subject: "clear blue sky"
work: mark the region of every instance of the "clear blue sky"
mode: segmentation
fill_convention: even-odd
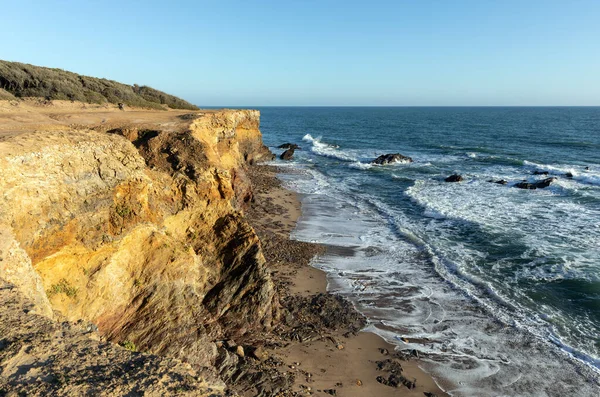
[[[315,1],[311,0],[243,1],[214,0],[210,1],[99,1],[1,0],[0,5],[0,59],[57,67],[87,75],[104,77],[131,84],[145,84],[185,98],[200,105],[600,105],[600,0],[475,0]]]

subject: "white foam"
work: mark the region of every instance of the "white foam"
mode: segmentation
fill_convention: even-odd
[[[580,205],[560,200],[560,187],[534,191],[528,191],[487,183],[477,174],[473,183],[451,184],[433,180],[419,180],[406,192],[409,197],[423,207],[430,223],[415,224],[401,212],[364,193],[357,197],[343,184],[330,182],[325,175],[309,167],[304,174],[308,181],[293,181],[301,192],[314,192],[303,199],[303,214],[294,235],[297,239],[351,248],[353,256],[331,254],[317,258],[315,265],[328,272],[329,288],[350,298],[372,320],[371,329],[405,348],[414,348],[432,355],[424,358],[425,368],[435,375],[452,381],[451,394],[464,396],[521,395],[590,395],[598,386],[597,375],[589,375],[591,380],[584,384],[575,371],[582,371],[565,360],[566,355],[593,364],[596,359],[571,349],[568,341],[553,339],[559,349],[549,351],[546,341],[558,334],[551,323],[556,316],[551,314],[537,316],[503,296],[496,286],[476,274],[478,262],[486,261],[486,255],[454,241],[453,235],[463,222],[480,226],[483,231],[508,232],[542,257],[552,251],[558,243],[582,247],[580,256],[553,269],[545,268],[545,273],[533,268],[514,275],[521,278],[550,277],[580,278],[590,270],[581,268],[587,254],[591,259],[600,256],[598,245],[600,230],[597,226],[585,237],[575,231],[582,227],[588,227],[600,214]],[[509,179],[519,177],[518,171],[495,166],[485,178]],[[430,343],[405,343],[397,339],[401,336],[429,338]],[[547,233],[552,242],[541,241],[539,236]],[[541,373],[552,374],[540,380]],[[497,263],[498,271],[502,270],[503,263]],[[563,214],[554,219],[553,214]]]
[[[387,164],[383,165],[370,163],[366,163],[358,161],[353,163],[349,164],[349,167],[357,169],[365,170],[372,169],[375,167],[381,168],[386,167],[405,166],[409,164],[413,164],[410,161],[406,160],[397,160]]]
[[[325,176],[310,166],[302,166],[298,164],[290,163],[286,163],[282,166],[285,166],[294,168],[298,171],[293,173],[280,175],[280,178],[284,180],[285,186],[302,194],[320,194],[326,191],[331,185]],[[277,162],[277,166],[281,166],[283,165]]]
[[[404,242],[395,236],[373,209],[359,203],[344,202],[343,196],[312,198],[303,205],[304,216],[294,236],[300,239],[317,236],[317,241],[354,248],[354,256],[327,255],[317,258],[314,265],[328,272],[330,284],[329,289],[347,296],[357,303],[359,309],[368,315],[372,322],[369,329],[380,334],[388,340],[409,349],[417,349],[432,356],[424,359],[426,369],[437,376],[453,380],[452,395],[498,395],[497,384],[511,385],[511,395],[534,395],[529,385],[536,373],[563,373],[565,378],[573,375],[573,370],[567,365],[547,358],[533,348],[513,350],[517,329],[493,322],[468,309],[476,307],[469,300],[477,298],[475,293],[459,284],[458,289],[467,293],[468,298],[442,285],[424,262],[421,253],[425,246],[412,244],[411,240],[420,240],[416,235]],[[481,285],[493,301],[503,301],[490,285],[472,278],[468,282]],[[403,343],[399,337],[428,338],[432,343]],[[464,274],[462,280],[447,274],[448,279],[466,285]],[[503,316],[504,324],[509,324],[513,321],[511,316]],[[387,211],[384,204],[378,203],[377,209]],[[482,301],[485,307],[494,312],[494,307]],[[539,341],[529,338],[527,343],[535,345]],[[338,221],[330,219],[332,213],[338,214]],[[536,328],[538,322],[521,329]],[[561,375],[551,381],[561,383]],[[336,230],[345,230],[343,234],[335,233]],[[591,383],[583,389],[595,387]],[[386,327],[378,329],[377,323]],[[456,266],[453,272],[461,272]],[[445,263],[444,269],[452,268]]]
[[[309,134],[306,134],[302,139],[307,142],[309,142],[312,144],[311,149],[312,152],[319,155],[344,161],[359,161],[356,157],[342,151],[338,150],[339,146],[335,145],[328,144],[321,141],[322,137],[314,138]]]
[[[363,163],[359,161],[358,161],[350,164],[349,163],[349,167],[358,169],[365,170],[370,169],[374,167],[374,165],[370,163]]]
[[[572,174],[573,177],[568,179],[576,181],[582,184],[600,186],[600,174],[590,169],[588,170],[570,165],[553,165],[541,164],[529,161],[524,161],[524,164],[535,170],[544,171],[548,172],[551,175],[564,176],[568,173]]]

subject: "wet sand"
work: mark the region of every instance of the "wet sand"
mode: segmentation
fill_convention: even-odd
[[[294,373],[295,379],[293,389],[301,395],[327,396],[332,395],[345,397],[358,396],[448,396],[437,385],[432,377],[418,368],[418,361],[401,352],[395,352],[395,347],[373,333],[323,327],[316,323],[315,336],[309,340],[287,343],[269,352],[283,360],[280,370]],[[327,294],[327,274],[309,265],[315,255],[323,254],[326,248],[319,245],[294,241],[288,238],[302,212],[299,198],[294,192],[284,189],[275,175],[283,170],[270,166],[254,166],[249,171],[254,187],[254,204],[246,211],[247,215],[261,239],[265,256],[273,271],[273,275],[282,298],[282,305],[293,312],[295,299],[310,299],[317,294]],[[395,387],[383,384],[399,380],[393,374],[401,375],[409,383],[416,380],[414,389],[401,384]],[[402,372],[391,370],[397,364],[401,366]]]

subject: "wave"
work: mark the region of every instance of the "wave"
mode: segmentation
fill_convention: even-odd
[[[491,163],[491,164],[511,166],[524,166],[524,161],[520,159],[509,157],[497,156],[493,155],[491,156],[479,156],[477,160],[480,162]]]
[[[600,186],[600,174],[588,169],[587,171],[583,166],[563,165],[553,165],[541,164],[525,160],[523,165],[538,171],[548,172],[549,175],[564,176],[567,174],[571,174],[573,178],[568,178],[580,183],[588,185]]]
[[[321,137],[314,138],[310,134],[307,134],[301,139],[312,144],[311,151],[316,154],[321,156],[349,162],[358,162],[357,158],[349,154],[339,150],[339,146],[330,144],[323,142]]]
[[[456,229],[452,227],[437,229],[438,239],[432,240],[423,226],[378,196],[353,192],[347,181],[334,183],[323,173],[312,169],[306,176],[312,177],[306,188],[318,181],[331,181],[321,192],[322,196],[303,200],[303,218],[294,234],[295,238],[343,247],[353,246],[353,257],[326,254],[316,259],[315,265],[328,273],[331,289],[350,298],[375,325],[372,330],[404,348],[416,349],[432,355],[440,369],[428,368],[439,376],[459,381],[468,380],[456,390],[461,395],[497,395],[475,391],[478,387],[498,391],[496,382],[507,384],[518,383],[514,395],[531,395],[531,390],[527,388],[530,373],[556,373],[557,382],[563,381],[564,364],[554,366],[545,354],[533,349],[519,349],[514,341],[522,337],[528,343],[551,343],[567,355],[597,371],[596,359],[562,338],[557,330],[545,319],[521,305],[521,301],[507,295],[492,282],[479,276],[467,263],[477,254],[465,246],[453,247],[444,243]],[[453,215],[460,220],[467,213],[458,207],[465,197],[456,197],[454,190],[464,188],[464,193],[476,209],[484,210],[491,200],[490,185],[482,182],[467,186],[441,183],[427,180],[418,182],[415,192],[431,207],[442,210],[445,214],[431,212],[432,217]],[[401,336],[430,339],[432,344],[404,343]],[[507,215],[529,217],[529,213],[515,214],[508,208]],[[508,195],[520,195],[518,190],[506,189]],[[497,212],[483,217],[489,220],[501,215]],[[456,223],[438,218],[445,226]],[[475,220],[480,214],[476,213],[466,217]],[[485,195],[479,202],[473,196]],[[525,380],[517,383],[522,372]],[[482,309],[491,316],[481,316]]]
[[[430,242],[417,229],[411,230],[409,221],[387,206],[374,197],[369,197],[369,201],[390,223],[397,236],[415,244],[422,252],[426,253],[432,263],[437,274],[455,289],[463,294],[483,308],[495,319],[508,326],[514,327],[535,336],[542,341],[550,342],[560,348],[562,352],[592,369],[596,374],[600,373],[600,359],[580,349],[574,347],[560,336],[555,327],[540,313],[533,312],[525,307],[519,302],[500,293],[489,281],[481,279],[462,265],[463,261],[448,256],[446,252]],[[598,283],[598,280],[591,280],[578,272],[562,271],[558,279],[572,277],[568,282]],[[438,219],[444,219],[445,215],[434,210],[428,208],[423,215]],[[469,256],[465,247],[461,247],[464,255]]]
[[[357,161],[350,164],[349,163],[349,167],[362,170],[366,170],[376,168],[384,168],[402,166],[406,166],[410,164],[414,164],[407,161],[395,161],[395,162],[384,165],[370,163],[359,162],[361,161]]]
[[[286,187],[302,194],[324,194],[331,185],[325,176],[313,168],[300,167],[292,163],[288,163],[299,171],[301,177],[288,178],[290,174],[284,174],[280,176],[284,181]]]
[[[369,163],[365,163],[358,161],[350,164],[349,167],[357,169],[364,170],[372,169],[376,165]]]
[[[392,173],[392,175],[391,175],[393,179],[406,182],[414,182],[414,179],[412,178],[401,175],[396,174]]]
[[[600,216],[600,211],[576,202],[552,199],[561,191],[553,188],[536,191],[534,195],[529,191],[507,188],[479,181],[470,184],[452,185],[429,180],[418,179],[404,194],[413,202],[422,208],[422,215],[430,218],[445,219],[461,222],[467,222],[466,226],[482,228],[498,236],[504,235],[511,236],[514,242],[520,241],[526,246],[546,250],[545,255],[556,255],[568,248],[572,256],[575,249],[591,255],[598,250],[595,240],[600,239],[600,229],[593,227],[593,220]],[[589,232],[581,233],[582,229]]]

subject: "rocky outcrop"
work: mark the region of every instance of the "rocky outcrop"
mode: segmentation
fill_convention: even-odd
[[[385,154],[378,157],[374,160],[373,159],[372,164],[383,165],[391,164],[396,163],[409,163],[413,162],[413,159],[409,157],[399,154],[401,153],[396,153],[394,154]]]
[[[8,225],[0,225],[0,276],[10,281],[20,289],[25,296],[33,302],[36,312],[51,318],[53,317],[53,312],[49,301],[44,290],[41,277],[33,268],[31,260],[26,251],[22,248],[16,239],[12,230]]]
[[[280,155],[280,159],[285,160],[291,160],[293,157],[295,150],[294,148],[291,148],[286,150]]]
[[[552,177],[541,180],[533,182],[529,182],[523,181],[516,184],[514,186],[521,189],[530,189],[528,190],[542,189],[547,187],[551,185],[556,179],[557,178]]]
[[[288,149],[301,150],[301,149],[297,144],[291,143],[285,143],[283,144],[278,146],[279,149]]]
[[[9,135],[0,141],[0,276],[12,283],[35,304],[35,312],[72,321],[85,320],[96,324],[101,335],[114,342],[128,341],[141,350],[186,360],[197,368],[213,365],[217,357],[216,339],[242,336],[250,332],[269,329],[279,315],[279,306],[258,238],[243,216],[245,205],[254,197],[244,169],[247,164],[273,158],[259,136],[259,112],[225,110],[200,112],[159,122],[126,122],[79,125],[61,125]],[[120,117],[140,117],[131,112],[120,112]]]
[[[445,177],[445,182],[460,182],[464,180],[463,176],[458,174],[454,174],[450,176],[446,178]]]

